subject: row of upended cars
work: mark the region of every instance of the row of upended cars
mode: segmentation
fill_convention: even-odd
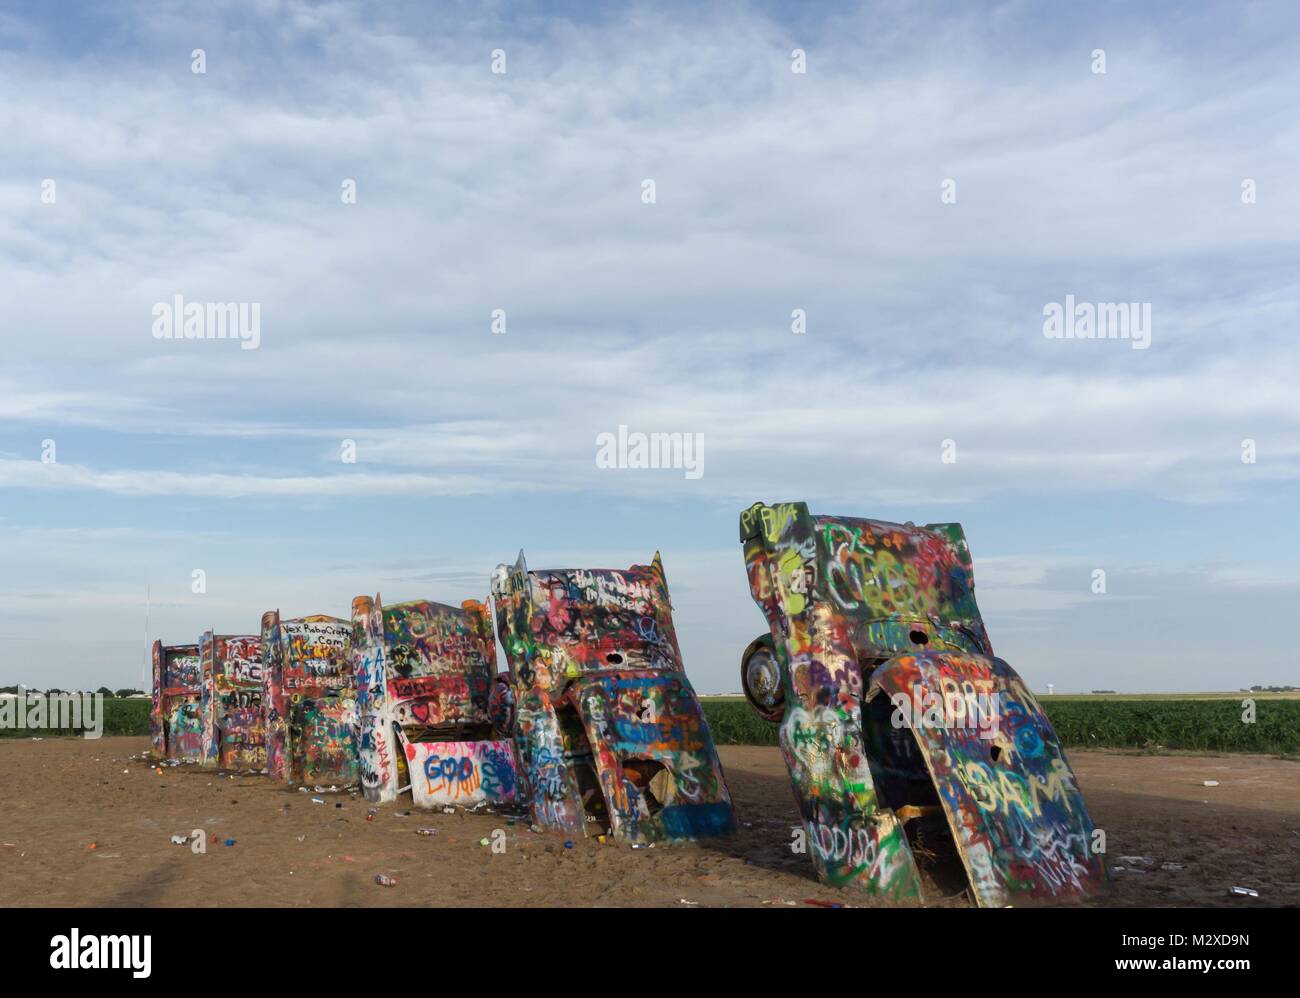
[[[379,596],[353,599],[351,617],[263,615],[259,634],[204,634],[195,645],[154,645],[151,747],[155,758],[254,772],[300,786],[359,784],[366,798],[381,803],[408,793],[416,807],[526,808],[536,826],[570,836],[603,834],[633,844],[727,836],[736,831],[736,816],[705,715],[685,673],[661,558],[625,569],[528,570],[522,556],[492,574],[490,604],[468,599],[458,607],[425,600],[384,605]],[[790,835],[792,850],[809,853],[820,879],[897,900],[923,900],[923,869],[929,874],[926,892],[966,891],[980,906],[1050,901],[1091,895],[1105,882],[1104,848],[1046,715],[1015,672],[993,654],[975,603],[969,552],[959,524],[925,526],[810,514],[804,503],[759,504],[742,513],[740,532],[751,591],[769,626],[742,655],[741,679],[750,706],[777,728],[802,822]],[[496,673],[498,638],[509,670]]]

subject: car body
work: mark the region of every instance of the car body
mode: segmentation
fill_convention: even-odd
[[[355,681],[351,658],[351,621],[321,614],[283,620],[277,609],[263,614],[261,634],[266,682],[264,701],[268,773],[273,777],[298,785],[330,784],[347,786],[358,783],[357,718]]]
[[[178,645],[164,645],[161,640],[155,640],[152,650],[152,696],[150,720],[151,752],[156,759],[200,763],[203,758],[202,688],[199,649],[196,644]]]
[[[980,906],[1039,903],[1088,896],[1105,884],[1105,869],[1084,801],[1051,724],[1029,689],[1007,663],[995,657],[975,600],[971,558],[962,527],[954,522],[919,526],[868,519],[811,515],[805,503],[756,504],[741,514],[740,532],[752,596],[768,620],[769,632],[752,642],[742,657],[742,687],[755,710],[778,725],[780,747],[790,772],[812,859],[822,880],[897,899],[922,900],[917,852],[943,857]]]
[[[203,757],[206,764],[229,770],[260,771],[266,769],[265,709],[263,701],[265,686],[260,635],[218,635],[209,630],[201,636],[199,646],[202,675],[202,705],[204,745]]]
[[[661,558],[622,570],[584,569],[529,572],[521,552],[515,566],[500,565],[494,574],[492,591],[498,634],[508,659],[513,697],[501,694],[493,706],[504,715],[513,711],[516,749],[535,824],[572,835],[609,833],[617,839],[633,843],[723,835],[734,831],[735,819],[722,768],[701,706],[683,670]]]
[[[513,745],[507,735],[494,732],[488,707],[496,670],[495,638],[487,605],[473,599],[457,607],[420,599],[385,606],[379,597],[358,596],[352,603],[352,649],[360,721],[359,748],[360,782],[367,800],[392,801],[409,785],[413,803],[420,807],[506,805],[516,801],[517,784]]]

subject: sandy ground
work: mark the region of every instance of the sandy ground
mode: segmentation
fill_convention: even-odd
[[[743,828],[733,840],[635,850],[592,840],[566,842],[499,815],[408,812],[408,803],[381,806],[371,822],[363,798],[327,793],[325,805],[262,777],[226,777],[189,767],[166,768],[160,777],[137,757],[147,749],[145,738],[27,740],[0,738],[0,905],[138,906],[193,905],[529,905],[808,906],[808,899],[851,904],[871,903],[858,894],[824,888],[813,879],[810,860],[788,851],[795,811],[784,767],[774,748],[724,747],[720,752]],[[1145,756],[1075,751],[1070,756],[1097,826],[1106,830],[1115,883],[1109,894],[1093,903],[1121,905],[1300,905],[1300,763],[1258,756]],[[169,839],[204,828],[209,846],[201,856]],[[506,834],[504,854],[479,844],[498,828]],[[1258,889],[1259,899],[1229,897],[1233,885]],[[374,876],[382,872],[399,880],[392,889],[375,885]],[[932,896],[931,904],[965,905],[965,898]],[[417,836],[419,827],[437,828],[435,836]]]

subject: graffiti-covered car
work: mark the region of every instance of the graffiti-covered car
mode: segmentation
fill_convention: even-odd
[[[359,754],[361,785],[367,800],[390,801],[409,785],[414,803],[420,807],[502,805],[515,802],[517,789],[513,749],[510,739],[493,732],[488,702],[496,670],[495,640],[488,608],[477,600],[466,600],[459,608],[422,599],[384,606],[379,595],[355,598],[352,605],[353,628],[352,647],[360,719]]]
[[[203,760],[207,764],[230,770],[263,770],[266,766],[265,722],[263,698],[265,685],[262,663],[262,643],[259,635],[218,635],[209,630],[200,637],[199,652],[202,674]]]
[[[159,639],[152,646],[152,696],[150,718],[151,751],[155,758],[200,763],[203,758],[202,686],[198,645],[164,645]]]
[[[1055,732],[1034,696],[1012,668],[994,655],[975,600],[971,558],[962,527],[952,522],[919,526],[866,519],[813,515],[804,503],[756,504],[740,516],[740,532],[752,596],[768,620],[770,630],[749,645],[742,658],[742,686],[753,708],[779,726],[779,744],[789,770],[814,864],[821,879],[897,899],[922,900],[917,855],[935,857],[935,871],[948,867],[982,907],[1080,897],[1098,890],[1106,876],[1088,812]]]
[[[266,688],[263,700],[268,773],[292,784],[354,785],[359,777],[356,729],[358,723],[355,682],[351,658],[351,622],[322,614],[282,620],[278,610],[263,614],[261,635]]]
[[[661,559],[622,570],[528,570],[522,552],[514,566],[500,565],[492,577],[496,626],[509,663],[517,755],[535,824],[571,834],[608,834],[633,843],[723,835],[734,831],[735,818],[722,769],[704,714],[683,668]],[[501,697],[497,708],[509,712],[508,698]]]

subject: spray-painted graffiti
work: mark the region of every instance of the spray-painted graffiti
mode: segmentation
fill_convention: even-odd
[[[265,682],[261,638],[256,635],[235,636],[215,635],[209,630],[200,639],[200,657],[203,681],[204,761],[224,769],[259,770],[266,768],[266,749],[264,703]]]
[[[290,781],[294,783],[325,783],[349,785],[357,783],[359,774],[356,738],[358,719],[355,700],[352,696],[324,695],[290,702],[288,716]]]
[[[449,805],[472,806],[480,803],[506,804],[515,802],[517,789],[512,745],[508,740],[463,742],[406,742],[405,749],[408,767],[412,775],[413,802],[424,807]]]
[[[275,779],[286,780],[288,776],[286,749],[287,737],[285,715],[287,707],[283,684],[283,653],[279,633],[279,611],[269,611],[263,614],[260,633],[262,642],[264,683],[263,706],[263,724],[267,772]]]
[[[423,767],[430,758],[430,746],[442,747],[439,766],[449,765],[446,746],[497,746],[487,705],[495,671],[495,640],[487,608],[477,600],[467,600],[459,607],[420,600],[384,606],[380,597],[357,597],[353,602],[352,656],[361,716],[360,757],[361,784],[368,800],[393,800],[408,782],[416,805],[498,803],[514,799],[516,781],[512,754],[495,752],[488,761],[489,780],[482,786],[483,769],[473,752],[461,752],[469,771],[464,781],[451,774],[432,781]]]
[[[263,614],[261,635],[265,689],[263,704],[267,770],[274,777],[298,784],[328,783],[345,785],[357,783],[359,777],[357,696],[351,658],[351,624],[341,619],[318,614],[284,621],[277,610]]]
[[[197,762],[203,760],[202,713],[201,707],[202,689],[199,650],[197,645],[166,646],[155,640],[152,652],[152,696],[150,716],[151,751],[155,758]],[[183,706],[193,706],[192,710],[179,710]]]
[[[492,579],[497,628],[510,665],[511,697],[501,696],[498,711],[513,715],[515,743],[535,823],[574,835],[606,830],[621,840],[636,842],[721,835],[734,831],[734,816],[720,763],[702,711],[684,671],[673,624],[666,580],[658,554],[650,565],[618,570],[528,571],[522,553],[514,566],[499,565]]]
[[[1074,777],[1055,734],[1035,699],[1017,674],[1002,659],[951,652],[924,652],[900,656],[873,675],[868,700],[925,690],[947,690],[959,705],[965,692],[986,688],[996,690],[996,725],[964,724],[945,714],[944,723],[915,725],[911,728],[953,827],[974,892],[985,904],[1006,904],[1017,898],[1045,899],[1091,893],[1104,877],[1100,857],[1092,852],[1092,827]]]
[[[204,729],[202,709],[198,701],[175,702],[171,709],[168,721],[168,740],[169,758],[192,762],[201,762],[203,758],[204,744]]]
[[[740,533],[753,598],[769,620],[770,633],[752,642],[741,661],[744,692],[760,714],[779,723],[779,740],[799,804],[819,877],[897,899],[920,899],[920,880],[910,843],[911,832],[948,843],[961,862],[977,904],[1006,905],[1020,898],[1056,898],[1091,893],[1105,881],[1103,861],[1092,850],[1092,826],[1067,761],[1044,713],[1014,671],[994,656],[977,606],[969,551],[960,524],[917,525],[811,515],[803,503],[757,504],[741,514]]]

